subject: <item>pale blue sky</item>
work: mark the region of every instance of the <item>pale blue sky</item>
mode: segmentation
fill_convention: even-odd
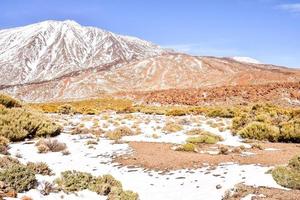
[[[300,0],[180,0],[65,0],[1,0],[0,7],[0,29],[25,25],[45,20],[59,20],[72,19],[83,25],[95,26],[121,34],[136,36],[143,39],[151,41],[162,46],[175,48],[182,51],[197,55],[230,56],[247,56],[255,58],[263,62],[294,67],[300,67]]]

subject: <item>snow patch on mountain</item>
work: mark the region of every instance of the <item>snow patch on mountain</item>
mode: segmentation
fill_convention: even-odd
[[[232,59],[236,60],[236,61],[248,63],[259,64],[263,64],[261,62],[253,58],[247,57],[232,57]]]

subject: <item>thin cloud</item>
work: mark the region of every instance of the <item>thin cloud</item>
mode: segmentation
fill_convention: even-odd
[[[276,6],[276,8],[282,10],[294,13],[300,13],[300,3],[295,3],[291,4],[283,4]]]

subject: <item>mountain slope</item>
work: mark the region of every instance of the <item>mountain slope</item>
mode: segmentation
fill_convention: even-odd
[[[165,50],[154,44],[132,37],[122,36],[96,28],[79,26],[76,22],[67,20],[62,22],[58,21],[47,21],[18,28],[0,30],[0,77],[1,75],[0,85],[11,85],[50,80],[72,72],[114,63],[114,65],[147,58],[163,53]]]
[[[3,89],[8,93],[13,94],[28,101],[46,101],[95,97],[102,94],[119,92],[146,91],[172,89],[174,88],[179,89],[227,86],[254,85],[260,84],[288,82],[295,82],[300,81],[300,71],[271,65],[262,65],[238,62],[228,58],[204,57],[199,57],[176,53],[168,53],[138,61],[132,62],[115,67],[112,67],[107,70],[102,70],[98,68],[84,70],[79,73],[73,73],[57,79],[40,83],[30,84],[11,87]]]
[[[254,85],[271,83],[294,82],[300,82],[300,70],[285,68],[272,65],[260,64],[255,60],[243,57],[226,58],[206,57],[198,57],[166,50],[146,41],[131,37],[119,35],[93,27],[83,27],[73,21],[47,21],[19,28],[0,30],[0,90],[28,101],[47,101],[95,97],[103,94],[121,92],[147,91],[173,89],[181,89],[228,86]]]

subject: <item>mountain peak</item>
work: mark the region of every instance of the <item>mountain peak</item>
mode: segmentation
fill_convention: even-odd
[[[30,26],[34,26],[39,25],[44,26],[46,27],[50,25],[53,26],[61,26],[65,25],[72,26],[81,26],[80,24],[73,20],[69,20],[69,19],[67,20],[60,21],[58,20],[48,20],[42,21],[34,24],[28,25]]]
[[[162,48],[149,42],[135,38],[119,35],[97,28],[82,26],[75,21],[71,20],[58,21],[52,20],[48,20],[42,22],[22,27],[4,30],[0,31],[0,76],[6,78],[0,79],[0,85],[22,84],[50,80],[54,79],[73,72],[95,67],[100,68],[107,65],[115,65],[124,62],[143,59],[158,55],[166,51]]]

